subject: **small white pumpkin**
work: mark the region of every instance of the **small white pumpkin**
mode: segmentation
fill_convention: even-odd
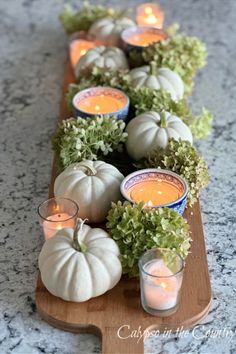
[[[103,294],[117,284],[121,278],[122,270],[121,264],[119,258],[119,249],[115,241],[103,230],[99,228],[92,229],[90,226],[84,224],[81,219],[75,229],[67,228],[58,231],[56,235],[45,242],[39,256],[39,267],[41,274],[42,281],[50,293],[63,299],[69,301],[82,302]]]
[[[56,197],[61,196],[73,199],[79,205],[79,217],[83,219],[87,218],[90,223],[103,222],[105,219],[112,202],[120,199],[120,185],[124,177],[118,170],[118,169],[111,165],[102,161],[93,161],[88,160],[73,164],[68,167],[56,178],[54,186],[54,193]]]
[[[113,47],[98,46],[87,51],[87,53],[80,58],[75,67],[75,74],[77,78],[82,74],[91,72],[92,68],[95,66],[102,68],[114,70],[125,70],[129,68],[128,63],[126,57],[124,53],[121,49]]]
[[[89,30],[88,34],[92,37],[92,39],[103,45],[110,46],[121,47],[122,45],[121,37],[121,33],[124,29],[135,26],[135,22],[130,19],[125,17],[115,18],[106,17],[98,20],[94,23],[92,25]]]
[[[183,82],[181,78],[177,73],[173,71],[168,68],[163,67],[158,69],[155,62],[151,62],[150,66],[144,66],[131,70],[129,74],[131,81],[131,85],[134,87],[138,87],[142,86],[154,89],[161,89],[165,90],[170,93],[172,99],[176,101],[182,99],[184,94],[184,86]]]
[[[192,144],[192,134],[188,126],[182,122],[182,121],[179,117],[172,115],[168,112],[157,113],[157,112],[150,111],[139,115],[135,118],[130,121],[126,128],[126,132],[128,133],[128,137],[126,143],[126,147],[127,151],[131,158],[135,160],[139,160],[144,157],[148,155],[151,151],[160,148],[166,148],[168,144],[168,140],[171,138],[178,140],[180,139],[190,141]]]

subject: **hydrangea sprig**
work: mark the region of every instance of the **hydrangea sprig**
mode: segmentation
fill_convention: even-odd
[[[198,70],[202,68],[206,63],[207,52],[205,44],[197,37],[193,37],[187,36],[183,34],[178,34],[171,36],[167,39],[154,44],[146,48],[143,52],[143,57],[145,62],[148,63],[152,61],[155,61],[159,67],[167,67],[176,72],[180,75],[183,80],[185,84],[185,93],[190,94],[193,84],[193,80]]]
[[[191,238],[189,226],[182,216],[172,209],[168,208],[144,208],[142,203],[132,205],[131,203],[118,201],[117,203],[113,203],[111,208],[107,217],[108,221],[106,225],[110,236],[116,241],[119,247],[121,255],[121,261],[124,274],[128,274],[130,278],[138,276],[138,260],[143,253],[148,250],[156,247],[167,248],[177,251],[185,259],[189,251]]]
[[[72,118],[65,120],[60,124],[52,140],[53,148],[56,154],[57,165],[60,171],[73,163],[88,159],[89,160],[94,160],[103,159],[103,157],[114,151],[122,151],[123,145],[128,134],[124,132],[125,124],[122,120],[118,120],[114,117],[101,116],[97,116],[93,118]]]
[[[159,149],[153,152],[136,167],[143,168],[161,168],[171,170],[176,173],[180,175],[187,181],[189,189],[188,194],[188,205],[191,206],[195,203],[199,195],[200,190],[204,187],[209,183],[210,178],[206,161],[199,154],[196,148],[192,146],[190,142],[187,141],[175,140],[173,138],[169,140],[169,143],[166,149]]]
[[[128,89],[127,93],[130,97],[131,103],[135,108],[136,115],[149,111],[153,111],[160,112],[164,110],[174,114],[181,118],[190,128],[194,137],[197,139],[201,139],[206,137],[209,135],[212,125],[213,115],[204,107],[201,115],[195,116],[191,111],[185,99],[177,101],[173,101],[170,95],[167,91],[161,90],[155,90],[148,88],[144,87],[140,87],[135,89]]]
[[[65,6],[59,17],[60,20],[66,32],[66,33],[70,34],[81,31],[87,31],[94,22],[105,17],[115,17],[113,18],[124,16],[125,14],[124,10],[119,10],[112,8],[100,5],[92,5],[88,2],[84,2],[84,7],[80,10],[74,11],[72,7],[68,5]]]

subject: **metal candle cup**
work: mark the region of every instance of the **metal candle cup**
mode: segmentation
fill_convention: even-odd
[[[46,240],[54,236],[60,230],[64,228],[74,228],[76,223],[77,218],[79,209],[78,205],[73,200],[66,198],[59,197],[57,198],[52,198],[40,204],[38,208],[38,212],[40,224],[43,230],[44,238]]]
[[[137,11],[136,20],[139,26],[149,26],[154,27],[159,29],[163,28],[164,18],[164,12],[161,6],[157,4],[153,3],[146,3],[139,6],[138,5]]]
[[[79,92],[75,95],[72,102],[73,106],[73,113],[77,116],[84,118],[93,117],[97,115],[105,115],[111,117],[113,116],[119,119],[125,120],[128,114],[129,108],[129,98],[125,93],[120,90],[110,87],[92,87]]]
[[[141,202],[145,203],[146,207],[168,207],[173,209],[182,215],[186,206],[188,189],[187,184],[183,178],[172,171],[152,168],[150,169],[145,169],[134,172],[125,177],[121,184],[121,193],[125,199],[133,203],[137,203]]]
[[[148,250],[139,260],[140,282],[141,301],[143,309],[150,314],[163,317],[171,315],[177,311],[180,299],[180,294],[182,282],[184,266],[184,261],[177,253],[169,249],[157,249]]]

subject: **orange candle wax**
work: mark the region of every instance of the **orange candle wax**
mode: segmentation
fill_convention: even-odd
[[[95,45],[93,42],[84,40],[73,40],[70,44],[70,60],[73,68],[74,67],[75,67],[79,59],[90,49],[95,47]]]
[[[141,4],[137,9],[137,13],[136,20],[139,26],[150,26],[155,27],[160,29],[163,28],[164,18],[164,12],[161,7],[160,5],[151,3]]]
[[[91,96],[83,99],[78,103],[77,104],[78,109],[79,109],[85,112],[95,114],[106,114],[120,110],[124,105],[122,101],[117,98],[111,96],[103,95],[105,94],[101,94],[96,96]]]
[[[181,197],[181,192],[177,186],[165,180],[158,179],[156,180],[147,180],[139,183],[130,188],[129,193],[129,197],[135,202],[143,202],[147,204],[147,206],[154,206],[168,204],[175,201]]]
[[[75,220],[69,214],[65,213],[59,213],[47,217],[47,221],[46,219],[43,223],[43,229],[45,240],[46,240],[54,236],[57,232],[58,231],[64,228],[74,228]]]
[[[154,33],[144,32],[142,33],[138,33],[131,36],[127,39],[127,42],[132,45],[145,47],[151,45],[151,44],[162,40],[166,38],[166,36],[161,35],[163,34]]]

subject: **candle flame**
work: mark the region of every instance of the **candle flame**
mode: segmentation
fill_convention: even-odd
[[[151,7],[146,7],[145,10],[144,10],[147,15],[153,14],[152,13],[153,11]]]
[[[166,283],[162,282],[161,281],[161,285],[160,283],[161,287],[166,288],[167,287]]]
[[[153,14],[151,14],[147,17],[146,22],[149,24],[156,24],[157,20],[158,21],[156,16]]]
[[[95,105],[95,107],[94,107],[96,111],[99,111],[100,110],[100,106],[99,105]]]
[[[81,56],[85,55],[87,51],[87,49],[82,49],[80,52]]]
[[[57,205],[54,207],[54,211],[59,211],[60,209],[59,205]]]
[[[57,227],[57,230],[61,230],[62,228],[61,224],[60,226],[59,224]]]

